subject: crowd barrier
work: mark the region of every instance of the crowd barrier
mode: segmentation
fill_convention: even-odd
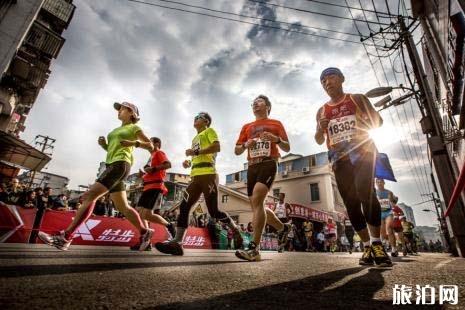
[[[46,210],[37,229],[33,229],[33,225],[37,210],[8,205],[10,206],[0,206],[0,243],[28,243],[31,232],[37,230],[54,233],[65,228],[72,220],[76,211],[60,211]],[[138,243],[139,239],[139,233],[127,219],[99,216],[92,216],[78,228],[74,236],[73,245],[131,246]],[[208,230],[204,228],[189,227],[184,240],[184,247],[194,249],[211,249],[212,245],[210,236]],[[163,241],[167,239],[169,235],[166,229],[161,225],[151,223],[151,227],[155,230],[152,239],[152,243]],[[42,243],[38,238],[33,243]]]

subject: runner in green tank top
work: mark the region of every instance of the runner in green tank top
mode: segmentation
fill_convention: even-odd
[[[220,150],[220,143],[217,135],[214,129],[210,127],[212,119],[208,113],[201,112],[194,118],[194,128],[197,130],[197,134],[192,141],[191,147],[185,151],[186,156],[192,156],[192,160],[186,160],[182,163],[184,168],[192,167],[191,174],[192,179],[184,193],[182,202],[179,207],[180,211],[177,222],[176,234],[173,240],[157,243],[155,248],[163,253],[175,255],[183,255],[183,251],[182,242],[188,226],[188,219],[191,207],[195,204],[203,193],[206,205],[210,216],[228,225],[234,231],[236,247],[242,247],[242,238],[238,228],[228,214],[218,209],[218,194],[217,183],[218,183],[215,165],[216,155]]]

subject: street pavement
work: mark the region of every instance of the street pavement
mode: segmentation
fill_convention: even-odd
[[[465,309],[465,260],[444,254],[422,253],[418,256],[412,256],[395,258],[393,268],[362,267],[357,264],[361,253],[316,253],[294,252],[288,253],[262,252],[262,261],[253,263],[238,260],[232,251],[204,250],[187,250],[183,257],[166,256],[156,252],[131,252],[125,247],[102,247],[74,246],[66,253],[44,245],[0,244],[0,309],[205,309],[392,309],[394,284],[412,286],[415,293],[415,285],[430,285],[438,289],[439,285],[450,284],[459,286],[459,304],[455,306],[448,305],[446,309]],[[414,293],[410,301],[414,304],[416,298]],[[438,304],[428,309],[441,309]],[[396,306],[407,310],[410,306]],[[415,310],[423,306],[414,306]]]

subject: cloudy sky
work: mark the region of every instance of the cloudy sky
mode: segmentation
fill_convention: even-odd
[[[242,124],[253,120],[250,104],[258,94],[268,94],[273,104],[272,117],[282,121],[289,133],[292,153],[307,155],[326,150],[314,142],[315,112],[327,99],[319,81],[319,73],[328,66],[337,66],[345,73],[346,81],[344,85],[346,92],[363,93],[379,85],[405,83],[400,59],[397,52],[383,60],[385,75],[379,61],[374,63],[375,74],[363,45],[302,34],[297,32],[313,33],[321,36],[358,41],[358,36],[308,28],[307,26],[354,34],[359,30],[365,35],[370,33],[366,23],[357,22],[358,30],[350,20],[271,6],[271,3],[332,15],[351,17],[347,8],[293,0],[270,1],[266,4],[243,0],[211,0],[179,1],[216,10],[257,17],[261,20],[229,15],[153,0],[146,2],[235,19],[260,25],[246,24],[162,8],[125,0],[77,0],[74,18],[65,33],[66,43],[51,68],[52,73],[45,88],[41,93],[26,123],[27,128],[22,138],[31,143],[37,134],[48,135],[56,139],[52,161],[46,171],[70,177],[70,188],[94,182],[99,162],[105,159],[105,153],[97,144],[97,137],[106,134],[120,124],[111,103],[124,100],[136,103],[141,111],[141,127],[150,136],[158,136],[164,141],[164,148],[174,165],[173,172],[188,173],[181,166],[185,151],[194,135],[193,116],[200,111],[208,111],[213,119],[213,126],[218,132],[223,146],[218,158],[218,169],[223,181],[226,174],[242,169],[244,158],[233,155],[233,148]],[[399,182],[386,184],[406,203],[413,204],[426,200],[419,194],[428,192],[425,174],[429,172],[423,134],[417,133],[419,113],[415,105],[407,103],[402,107],[381,112],[386,124],[374,135],[380,151],[388,154]],[[417,224],[430,225],[434,222],[433,214],[420,211],[431,206],[426,204],[416,207]],[[146,162],[148,153],[137,149],[134,171]],[[371,1],[349,0],[349,6],[373,9]],[[362,11],[352,9],[351,13],[357,19],[365,18]],[[390,1],[390,10],[397,13],[397,1]],[[370,21],[378,21],[372,12],[364,12]],[[289,28],[293,33],[262,26]],[[385,12],[387,8],[380,3],[376,9]],[[375,55],[376,50],[368,45],[368,52]],[[381,26],[371,24],[373,32]],[[332,1],[340,5],[345,1]],[[390,20],[381,18],[382,23]]]

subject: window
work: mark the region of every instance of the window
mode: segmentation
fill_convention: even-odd
[[[228,201],[228,199],[229,195],[225,194],[226,195],[222,195],[222,203],[227,203]]]
[[[320,198],[319,187],[318,183],[313,183],[309,185],[311,186],[310,187],[311,201],[314,202],[320,201]]]
[[[241,180],[240,173],[241,172],[238,172],[234,174],[234,181],[239,182]]]
[[[316,165],[316,157],[315,155],[311,155],[309,158],[309,167],[317,166]]]
[[[273,195],[274,197],[278,197],[280,193],[280,189],[278,187],[277,189],[273,189]]]

